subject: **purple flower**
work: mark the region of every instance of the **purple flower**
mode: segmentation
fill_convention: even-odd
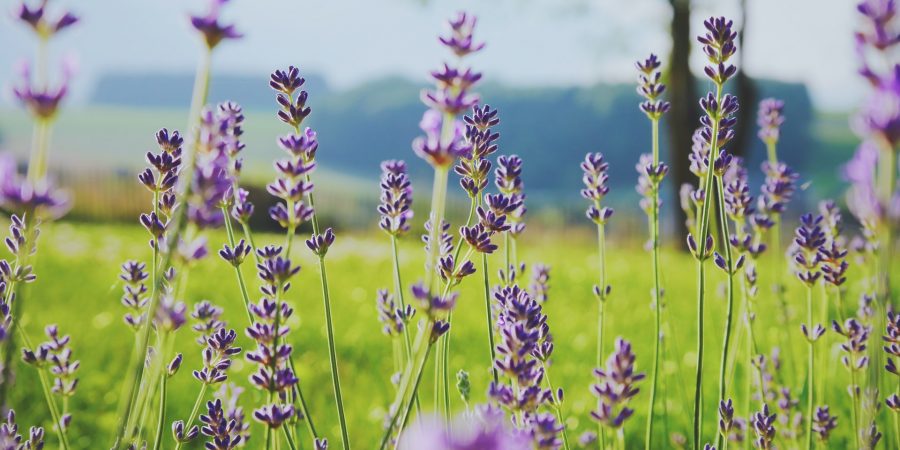
[[[472,115],[463,116],[466,124],[465,137],[470,147],[469,151],[459,159],[459,163],[454,167],[454,171],[461,176],[460,185],[468,194],[470,198],[477,199],[487,186],[489,174],[492,164],[487,158],[498,150],[497,141],[500,137],[499,133],[493,131],[490,127],[497,125],[500,121],[496,109],[492,109],[487,104],[482,107],[474,106]]]
[[[29,8],[27,1],[23,0],[15,14],[17,18],[31,28],[37,35],[43,39],[47,39],[52,37],[57,33],[77,23],[80,19],[71,12],[66,11],[58,15],[56,19],[51,19],[46,16],[47,1],[43,0],[33,9]]]
[[[220,257],[234,267],[239,267],[243,262],[245,258],[252,250],[250,246],[242,239],[233,248],[226,244],[219,252]]]
[[[210,335],[206,341],[206,346],[202,352],[203,362],[203,367],[199,370],[193,371],[193,376],[202,383],[209,385],[218,384],[224,382],[227,378],[227,371],[231,366],[233,357],[241,352],[241,348],[234,345],[237,336],[235,330],[226,330],[223,326]]]
[[[817,436],[818,441],[824,444],[828,441],[831,431],[835,429],[838,425],[836,416],[830,414],[829,408],[827,405],[823,405],[816,408],[813,420],[812,430]]]
[[[301,77],[299,69],[294,66],[290,66],[286,70],[275,70],[270,77],[270,86],[277,92],[276,96],[276,100],[280,107],[280,109],[277,115],[281,121],[290,125],[298,132],[303,121],[311,112],[311,108],[306,105],[308,97],[308,92],[304,90],[300,89],[305,82],[305,78]]]
[[[401,160],[388,160],[381,163],[382,174],[380,183],[381,191],[380,203],[377,210],[381,216],[379,227],[390,235],[399,236],[409,231],[411,221],[413,217],[412,204],[412,185],[407,173],[406,163]]]
[[[709,61],[709,65],[705,66],[704,72],[710,80],[720,86],[738,71],[734,65],[728,64],[728,60],[736,51],[735,39],[738,35],[733,29],[733,21],[729,20],[724,17],[711,17],[704,21],[705,34],[697,37],[698,41],[703,45],[703,50]]]
[[[203,300],[195,305],[194,309],[190,315],[193,322],[192,329],[199,334],[196,342],[202,346],[207,344],[208,339],[214,334],[225,327],[226,323],[221,320],[223,309],[213,304],[207,300]]]
[[[76,374],[80,366],[80,361],[73,359],[69,335],[60,335],[58,328],[55,324],[44,328],[49,341],[39,344],[35,349],[22,349],[22,357],[25,362],[41,370],[46,369],[53,375],[54,379],[51,389],[53,393],[65,397],[70,397],[74,395],[79,381]]]
[[[379,320],[383,326],[383,332],[389,336],[396,336],[402,333],[407,323],[415,314],[415,310],[410,304],[404,308],[400,308],[394,301],[393,296],[386,290],[382,289],[377,292],[377,299],[376,304]]]
[[[460,58],[464,57],[472,53],[477,52],[484,48],[485,43],[475,43],[473,36],[474,30],[477,22],[477,18],[464,12],[460,11],[455,18],[448,21],[450,31],[450,35],[445,37],[439,37],[440,42],[447,47]]]
[[[509,428],[501,417],[480,418],[470,415],[466,415],[454,420],[448,429],[445,421],[436,419],[419,421],[400,436],[399,449],[404,450],[417,450],[421,449],[438,450],[529,450],[533,448],[528,437]]]
[[[883,143],[888,149],[896,151],[898,142],[900,142],[900,64],[896,64],[886,76],[880,78],[875,86],[875,91],[864,105],[855,119],[855,129],[863,138],[874,137],[879,143]]]
[[[660,98],[665,91],[666,87],[661,81],[662,73],[659,69],[661,64],[656,55],[652,54],[645,60],[636,62],[636,66],[639,71],[637,92],[646,100],[640,104],[640,109],[652,120],[659,120],[660,117],[669,110],[670,106],[669,102],[662,101]]]
[[[464,138],[464,125],[452,116],[448,117],[437,110],[430,109],[425,112],[419,125],[425,135],[417,138],[412,142],[412,147],[417,156],[423,159],[434,167],[449,167],[460,157],[470,152],[471,148]]]
[[[822,254],[820,250],[825,244],[826,238],[821,226],[822,216],[814,216],[810,214],[805,214],[800,218],[801,225],[795,230],[795,236],[789,256],[794,265],[795,275],[810,288],[821,275],[820,267],[822,260]]]
[[[598,368],[594,370],[594,374],[598,379],[598,383],[591,386],[591,391],[598,397],[599,401],[597,410],[591,412],[591,417],[595,420],[608,427],[614,429],[620,428],[634,411],[627,406],[629,402],[640,390],[635,385],[645,377],[645,373],[637,373],[635,367],[635,357],[629,342],[619,337],[616,341],[614,353],[608,357],[605,368]]]
[[[758,201],[759,210],[763,213],[780,214],[784,212],[796,189],[796,185],[799,175],[784,163],[780,162],[771,164],[767,161],[762,164],[762,169],[765,174],[765,182],[761,189],[761,195]]]
[[[217,46],[221,41],[228,39],[238,39],[244,35],[237,31],[233,24],[225,24],[221,23],[221,9],[229,0],[209,0],[208,12],[204,15],[191,16],[190,19],[192,26],[201,33],[208,48],[211,50]]]
[[[640,203],[641,208],[648,215],[652,214],[654,199],[655,199],[657,209],[663,204],[658,195],[659,186],[668,171],[668,165],[661,163],[654,165],[652,154],[642,154],[638,162],[635,167],[639,175],[636,191],[642,196]]]
[[[845,337],[847,341],[839,346],[845,354],[841,359],[842,363],[851,371],[857,371],[867,367],[869,358],[866,353],[869,336],[871,331],[871,327],[862,324],[854,318],[849,318],[842,327],[837,321],[832,321],[832,327],[835,332]]]
[[[718,413],[719,417],[719,431],[724,437],[728,437],[734,424],[734,409],[732,399],[728,399],[719,401]]]
[[[0,424],[0,444],[5,449],[20,450],[41,450],[44,446],[44,429],[40,427],[30,427],[27,437],[21,436],[18,432],[18,427],[15,416],[15,410],[9,409],[6,415],[6,421]]]
[[[27,64],[24,64],[21,69],[21,83],[17,86],[13,87],[12,91],[15,98],[37,119],[43,121],[49,121],[55,117],[61,103],[68,93],[68,86],[71,75],[72,69],[68,67],[64,66],[62,80],[57,87],[51,87],[45,84],[41,86],[37,85],[31,78],[31,71]]]
[[[757,437],[755,443],[757,448],[766,450],[774,448],[774,442],[776,431],[774,426],[774,422],[776,418],[776,414],[770,414],[768,405],[764,403],[763,409],[752,416],[752,425]]]
[[[225,412],[222,407],[222,400],[207,401],[207,414],[200,414],[200,420],[203,424],[200,430],[203,435],[211,438],[207,443],[205,448],[209,450],[230,450],[241,445],[244,438],[240,433],[235,420],[227,418]]]
[[[135,261],[127,261],[122,266],[122,272],[119,277],[124,283],[121,303],[128,311],[124,316],[124,320],[135,332],[139,329],[146,319],[146,314],[145,310],[149,300],[147,295],[148,290],[145,282],[149,276],[146,270],[146,264]]]
[[[550,287],[550,267],[543,264],[536,264],[532,270],[532,281],[530,287],[532,297],[539,303],[544,304],[548,299],[548,294]]]
[[[453,292],[449,293],[446,297],[438,295],[432,295],[430,291],[421,283],[417,283],[411,287],[411,291],[415,300],[419,303],[420,307],[424,313],[428,315],[432,320],[445,314],[455,307],[458,294]]]
[[[154,326],[163,331],[175,331],[185,324],[187,320],[186,313],[186,305],[182,302],[173,300],[170,296],[164,294],[160,301],[153,320]]]
[[[235,422],[232,431],[232,436],[240,435],[242,444],[246,444],[250,437],[249,428],[250,425],[245,420],[243,409],[238,404],[241,395],[244,389],[231,382],[224,383],[215,393],[215,399],[221,401],[225,417],[230,422]]]
[[[313,234],[306,242],[307,247],[315,254],[321,258],[323,258],[327,253],[330,247],[335,241],[336,237],[332,228],[328,227],[323,234]]]
[[[497,160],[498,167],[495,170],[495,184],[500,192],[509,198],[510,203],[517,205],[515,209],[507,214],[507,221],[511,227],[509,231],[514,238],[519,235],[525,230],[524,217],[527,210],[525,206],[525,195],[522,190],[524,186],[521,178],[522,168],[522,160],[518,155],[499,156]]]
[[[200,431],[198,426],[194,425],[189,428],[191,429],[185,430],[185,425],[182,420],[178,420],[172,423],[172,431],[173,437],[176,442],[183,443],[187,443],[191,441],[197,437]]]
[[[757,123],[759,127],[758,136],[762,141],[768,145],[774,145],[779,141],[780,135],[780,129],[785,120],[783,115],[784,103],[781,99],[767,98],[761,101],[759,105]]]
[[[717,123],[718,132],[715,137],[718,150],[729,144],[735,133],[734,128],[736,121],[736,114],[739,108],[739,103],[736,97],[730,94],[726,94],[718,101],[712,92],[708,92],[706,96],[699,101],[700,105],[705,114],[700,117],[701,127],[700,136],[705,146],[711,148],[713,137],[714,119]],[[713,162],[714,169],[718,169],[721,174],[727,169],[726,158],[725,154],[720,154],[718,160]],[[709,158],[707,157],[707,168]]]

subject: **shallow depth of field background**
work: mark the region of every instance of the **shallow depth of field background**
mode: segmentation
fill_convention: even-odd
[[[583,217],[578,162],[587,151],[603,151],[611,163],[611,203],[618,210],[611,226],[609,338],[622,334],[634,343],[640,370],[650,370],[652,351],[650,255],[642,250],[646,226],[633,188],[638,154],[649,150],[649,128],[637,108],[632,61],[656,51],[667,61],[669,2],[658,0],[635,2],[623,11],[616,2],[509,0],[490,3],[404,0],[324,2],[284,2],[285,9],[236,0],[227,14],[248,37],[240,43],[224,43],[216,52],[210,101],[237,100],[247,110],[245,181],[259,191],[272,173],[271,160],[279,155],[274,139],[286,130],[274,116],[274,101],[266,80],[270,70],[295,63],[306,73],[313,111],[308,123],[320,133],[317,197],[322,222],[336,227],[339,241],[329,254],[339,359],[353,440],[360,449],[380,436],[383,413],[392,398],[390,341],[382,335],[375,314],[375,290],[391,285],[388,240],[376,228],[378,161],[400,157],[412,163],[418,226],[429,198],[430,172],[409,150],[423,109],[417,98],[427,72],[445,57],[434,38],[451,12],[462,7],[480,16],[478,36],[489,45],[471,64],[484,72],[483,100],[500,109],[500,153],[516,153],[524,157],[529,228],[519,247],[520,258],[531,265],[539,261],[552,266],[550,300],[546,308],[557,346],[551,373],[554,384],[565,388],[571,438],[589,428],[591,370],[595,356],[596,304],[590,288],[596,281],[595,238]],[[63,2],[85,20],[51,44],[54,57],[70,55],[81,65],[73,91],[54,129],[50,152],[52,172],[74,194],[75,204],[67,219],[43,229],[36,268],[40,280],[29,288],[23,322],[33,340],[41,337],[41,324],[56,323],[73,337],[73,349],[82,363],[80,388],[73,400],[72,446],[94,449],[109,443],[122,374],[133,346],[131,332],[122,322],[117,268],[126,259],[146,260],[151,253],[136,218],[150,203],[135,176],[158,128],[182,129],[186,121],[194,60],[200,49],[187,24],[186,13],[203,8],[200,2],[130,0],[121,2]],[[858,142],[847,123],[864,89],[856,79],[852,49],[853,3],[765,0],[748,6],[744,64],[756,90],[755,100],[774,95],[786,100],[786,122],[779,154],[800,172],[805,187],[791,206],[786,227],[823,197],[843,198],[840,168]],[[663,283],[669,329],[665,333],[660,411],[669,412],[669,431],[687,434],[694,362],[695,288],[693,260],[679,250],[683,237],[675,234],[677,202],[665,192]],[[305,266],[290,295],[297,312],[290,325],[300,379],[310,394],[313,417],[328,437],[337,438],[337,420],[332,405],[322,307],[314,259],[298,245],[293,256]],[[466,369],[472,374],[474,403],[483,400],[489,374],[480,281],[472,277],[463,283],[452,335],[451,371]],[[191,272],[186,301],[190,306],[204,298],[224,307],[229,326],[243,330],[245,319],[231,268],[213,256]],[[0,17],[0,82],[15,82],[14,63],[34,51],[28,33],[6,15]],[[0,103],[0,148],[26,157],[31,137],[30,119],[6,96]],[[31,368],[20,366],[13,402],[23,425],[45,419],[45,406]],[[168,418],[186,418],[199,386],[184,369],[171,383]],[[401,256],[407,283],[421,275],[424,256],[416,231],[405,238]],[[694,1],[694,30],[708,14],[742,16],[739,1]],[[755,186],[762,178],[757,166],[764,154],[751,125],[743,145]],[[180,331],[178,349],[186,354],[183,369],[198,367],[201,352],[188,328]],[[722,324],[710,322],[707,361],[718,361]],[[451,217],[460,220],[464,200],[451,177]],[[629,433],[642,433],[646,391],[636,399],[637,416]],[[790,282],[789,298],[796,318],[805,300],[797,283]],[[844,394],[824,400],[844,419],[850,415]],[[845,371],[822,367],[826,381],[846,385]],[[762,348],[774,346],[779,328],[760,329]],[[716,364],[709,363],[707,411],[711,415]],[[721,317],[722,296],[713,296],[707,317]],[[244,381],[250,368],[239,358],[231,377]],[[432,371],[428,368],[421,396],[430,404]],[[275,233],[258,201],[257,225]],[[768,254],[760,270],[765,288],[773,259]],[[222,247],[225,234],[208,235],[210,250]],[[765,294],[759,312],[761,323],[775,324],[767,315]],[[744,104],[749,113],[741,119],[755,122],[755,104]],[[249,391],[243,398],[249,408],[260,396]],[[834,335],[828,337],[828,355],[837,353]],[[260,241],[277,243],[282,237],[267,233]],[[856,300],[859,288],[852,284],[847,299]],[[463,403],[453,395],[454,408],[462,411]],[[795,26],[800,17],[809,22],[806,28]]]

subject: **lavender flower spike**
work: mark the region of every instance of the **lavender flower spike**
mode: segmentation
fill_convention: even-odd
[[[759,127],[758,136],[767,146],[774,146],[780,140],[780,129],[785,120],[783,114],[784,102],[780,100],[772,98],[768,98],[761,101],[759,106],[757,123]],[[774,160],[770,154],[770,161]]]
[[[381,195],[378,211],[381,216],[379,227],[388,234],[398,236],[409,231],[413,215],[412,206],[412,189],[411,182],[407,174],[407,167],[405,162],[401,160],[390,160],[381,162],[382,175],[381,180]]]
[[[605,369],[595,369],[594,373],[599,382],[591,387],[592,392],[599,398],[599,405],[597,410],[591,412],[592,418],[610,428],[615,429],[622,427],[625,421],[633,414],[633,410],[627,406],[629,402],[639,391],[636,385],[640,381],[645,378],[645,373],[636,373],[635,364],[635,356],[632,351],[631,343],[621,338],[617,338],[615,352],[609,356]]]

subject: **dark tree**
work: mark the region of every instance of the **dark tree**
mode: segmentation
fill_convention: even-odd
[[[694,80],[689,67],[689,55],[693,43],[690,25],[690,0],[669,0],[673,9],[671,26],[672,46],[669,73],[669,98],[672,105],[668,121],[671,176],[674,198],[669,210],[674,211],[676,216],[674,229],[677,236],[685,236],[687,232],[684,213],[680,207],[679,188],[684,183],[694,182],[692,173],[690,172],[688,155],[691,151],[691,138],[693,131],[697,126],[697,97]]]

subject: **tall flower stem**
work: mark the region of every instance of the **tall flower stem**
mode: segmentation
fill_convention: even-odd
[[[204,398],[208,385],[205,383],[203,383],[193,406],[191,412],[187,421],[185,424],[185,428],[188,429],[192,426],[198,414]],[[175,450],[180,450],[183,445],[184,444],[180,441],[176,443]]]
[[[53,428],[56,433],[62,450],[68,450],[70,447],[65,431],[63,431],[62,426],[61,416],[56,402],[53,398],[50,383],[46,374],[41,368],[37,368],[38,375],[42,390],[43,395],[48,406],[54,424]],[[33,348],[28,338],[20,324],[16,321],[15,325],[23,342],[29,348]]]
[[[392,234],[391,239],[394,285],[395,283],[395,290],[398,300],[401,309],[405,311],[406,305],[404,298],[404,294],[400,268],[398,242],[397,236]],[[403,339],[405,359],[406,362],[400,369],[407,367],[412,363],[412,347],[411,338],[409,332],[408,319],[404,325],[403,332]],[[417,409],[421,410],[418,395],[413,398]]]
[[[172,221],[174,225],[168,240],[167,250],[163,255],[160,268],[169,267],[181,236],[187,224],[186,208],[183,202],[190,192],[196,151],[199,141],[200,112],[207,99],[209,85],[212,50],[207,49],[199,63],[196,75],[189,117],[189,129],[192,134],[191,145],[185,156],[186,162],[179,178],[179,196],[182,200],[182,206],[176,209]],[[155,288],[148,304],[148,319],[140,331],[138,351],[132,355],[126,380],[124,401],[120,412],[116,438],[115,449],[122,448],[127,437],[126,425],[134,413],[135,401],[135,393],[144,380],[144,358],[149,347],[150,331],[150,318],[159,305],[161,291],[165,280],[163,275],[166,270],[158,270],[157,275],[153,281]]]
[[[809,346],[807,374],[807,392],[806,431],[806,448],[811,450],[813,447],[813,433],[812,429],[813,419],[813,408],[815,396],[815,342],[811,339],[807,337]],[[807,291],[807,322],[811,331],[813,328],[813,287],[808,284]]]
[[[718,143],[719,117],[710,117],[712,124],[711,138],[708,167],[704,182],[704,188],[707,198],[702,204],[698,227],[699,233],[697,240],[699,248],[697,257],[698,279],[697,321],[698,325],[697,352],[697,364],[695,382],[695,392],[693,418],[693,449],[697,450],[701,448],[702,403],[704,335],[704,314],[706,271],[705,256],[707,251],[706,244],[706,237],[709,233],[710,219],[710,207],[714,200],[711,196],[714,176],[713,165],[719,153]],[[722,95],[722,85],[717,83],[715,99],[717,104],[721,103]]]
[[[570,448],[565,422],[562,412],[561,399],[557,397],[556,392],[551,381],[548,368],[542,360],[541,365],[547,381],[547,386],[550,391],[553,404],[552,408],[556,414],[557,419],[562,427],[562,432],[564,443],[564,449],[569,450]]]
[[[498,383],[499,379],[497,370],[493,363],[496,358],[494,339],[494,321],[490,293],[490,289],[488,271],[487,254],[482,253],[482,273],[487,327],[489,348],[490,352],[490,366],[494,383]]]
[[[660,250],[659,223],[659,181],[653,181],[653,197],[651,207],[651,228],[652,257],[654,286],[653,295],[655,323],[654,332],[654,359],[649,403],[650,403],[647,419],[647,424],[645,440],[645,450],[651,450],[653,438],[653,425],[658,383],[660,356],[661,314],[661,297],[659,256]],[[651,119],[652,135],[652,151],[654,168],[659,165],[659,119]]]
[[[716,187],[719,206],[719,219],[721,239],[724,243],[725,258],[728,276],[727,281],[727,308],[722,353],[722,357],[720,362],[719,381],[719,401],[725,401],[727,392],[726,371],[731,343],[732,328],[734,305],[734,265],[731,246],[729,242],[729,235],[728,219],[725,211],[724,188],[723,176],[716,176]],[[727,443],[720,432],[718,436],[720,447],[724,447]]]
[[[233,265],[234,268],[240,291],[249,323],[252,325],[253,321],[252,315],[250,311],[250,303],[251,303],[243,274],[238,265]],[[227,238],[232,249],[234,249],[236,245],[233,228],[227,207],[223,206],[222,210],[224,217],[224,222],[226,230]]]
[[[605,325],[606,281],[606,259],[605,226],[601,224],[597,224],[600,282],[598,299],[597,344],[596,367],[602,367],[603,363],[603,350]],[[601,449],[605,449],[606,445],[606,438],[605,427],[598,421],[598,438],[601,444]]]
[[[166,416],[167,390],[167,382],[169,375],[164,368],[160,377],[160,388],[158,418],[153,444],[154,450],[160,450],[162,447],[163,433]],[[163,347],[167,349],[171,344],[171,341]],[[167,350],[165,354],[169,352]]]
[[[405,370],[395,399],[392,405],[391,418],[389,422],[379,448],[383,450],[393,434],[398,417],[404,416],[397,427],[398,436],[402,432],[405,421],[405,412],[401,411],[416,394],[423,370],[432,346],[430,337],[434,324],[431,320],[426,320],[425,326],[421,327],[413,345],[413,363]],[[447,190],[448,168],[444,166],[437,166],[435,171],[432,195],[430,220],[432,225],[429,237],[429,252],[426,267],[426,281],[425,286],[432,288],[439,249],[440,233],[444,214]],[[452,131],[445,124],[445,135]]]
[[[334,335],[331,306],[325,262],[323,256],[319,256],[319,263],[323,299],[324,303],[326,320],[326,328],[329,347],[329,358],[331,367],[333,387],[341,429],[343,448],[346,450],[350,449],[350,443],[345,416],[336,356]]]
[[[782,243],[781,230],[782,226],[780,214],[774,214],[772,218],[773,222],[771,230],[771,241],[773,252],[773,257],[775,261],[774,268],[774,275],[775,279],[773,285],[780,312],[780,319],[783,324],[779,333],[782,346],[786,352],[790,351],[790,341],[787,329],[787,325],[789,317],[788,312],[787,301],[784,294],[784,274],[786,271],[784,265],[784,256],[782,250]],[[773,140],[766,143],[768,163],[774,167],[778,163],[777,150],[777,144]],[[793,373],[796,373],[795,364],[789,364]],[[787,357],[789,361],[793,358]]]

